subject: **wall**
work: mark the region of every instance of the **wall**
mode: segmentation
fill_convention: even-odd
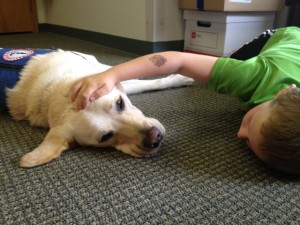
[[[184,29],[184,25],[182,17],[182,11],[178,9],[178,0],[99,0],[71,0],[37,0],[38,16],[39,22],[91,31],[127,38],[138,40],[155,42],[158,41],[164,41],[183,40]]]
[[[45,0],[36,0],[37,12],[38,16],[37,14],[38,18],[38,23],[42,24],[45,23],[46,23],[46,15]]]
[[[153,23],[153,27],[148,27],[147,32],[153,32],[151,36],[147,36],[146,40],[151,41],[163,41],[184,40],[184,28],[183,11],[178,9],[178,0],[146,0],[148,3],[146,10],[148,15],[147,16],[147,20]]]
[[[289,7],[287,6],[285,6],[281,11],[277,12],[276,11],[276,16],[274,24],[274,28],[278,28],[287,26],[287,23],[289,11]]]
[[[167,50],[183,50],[184,28],[183,11],[178,9],[178,0],[83,0],[36,0],[38,11],[38,19],[40,24],[53,25],[50,30],[100,44],[137,54],[143,54]],[[275,27],[285,27],[288,9],[286,8],[281,12],[277,13],[277,19],[275,22]],[[81,32],[82,30],[89,32]]]

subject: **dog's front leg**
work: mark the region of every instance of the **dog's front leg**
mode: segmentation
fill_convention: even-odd
[[[69,133],[66,128],[62,127],[54,127],[56,128],[51,128],[50,130],[43,141],[37,148],[21,157],[20,163],[20,167],[33,167],[41,165],[51,161],[52,160],[59,157],[63,151],[68,149],[71,142],[73,142],[73,139]]]

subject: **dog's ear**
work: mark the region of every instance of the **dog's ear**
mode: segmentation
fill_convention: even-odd
[[[124,88],[121,83],[117,83],[119,84],[116,84],[116,88],[124,93],[126,93],[125,89]]]

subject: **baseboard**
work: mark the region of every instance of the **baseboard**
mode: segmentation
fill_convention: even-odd
[[[49,24],[39,24],[39,30],[44,31],[57,33],[87,41],[106,46],[112,48],[138,55],[142,55],[151,53],[156,52],[173,50],[176,51],[183,51],[184,40],[175,41],[155,42],[151,42],[143,41],[127,38],[111,35],[90,31],[62,26]]]

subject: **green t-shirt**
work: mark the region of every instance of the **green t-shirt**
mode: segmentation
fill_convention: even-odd
[[[213,68],[209,82],[209,88],[220,93],[225,93],[233,96],[238,97],[241,108],[247,109],[264,102],[273,99],[277,92],[295,83],[300,88],[300,28],[294,27],[289,27],[287,28],[280,28],[271,36],[261,51],[258,56],[249,59],[244,61],[227,58],[219,58]]]

